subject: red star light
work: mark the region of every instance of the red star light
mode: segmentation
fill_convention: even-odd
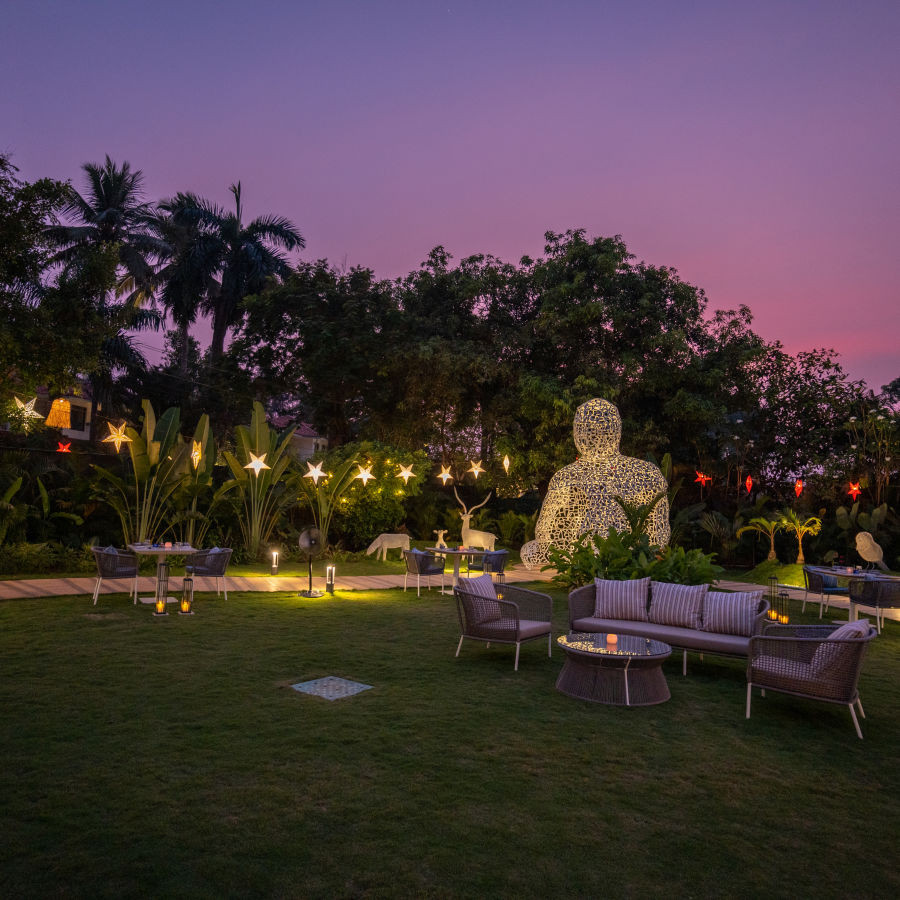
[[[67,443],[58,442],[58,447],[56,452],[63,453],[71,453],[71,442]]]
[[[705,487],[712,480],[711,477],[699,471],[696,471],[696,475],[695,482],[699,482],[701,485],[701,487]]]
[[[795,495],[799,498],[802,492],[804,487],[804,483],[802,479],[797,478],[794,487]]]
[[[852,496],[853,499],[856,500],[861,492],[860,486],[860,482],[853,483],[852,480],[849,484],[848,494]]]
[[[745,485],[748,495],[752,490],[753,485],[753,481],[752,476],[748,475],[745,481]]]

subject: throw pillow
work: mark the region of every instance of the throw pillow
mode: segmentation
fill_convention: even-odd
[[[839,646],[849,639],[868,637],[870,625],[868,620],[862,619],[857,621],[844,624],[829,635],[816,650],[810,662],[810,673],[819,678],[828,676],[835,669],[839,668],[847,659],[848,648]]]
[[[477,578],[459,578],[458,587],[469,595],[466,599],[471,604],[472,616],[472,624],[482,624],[486,622],[495,621],[501,619],[501,609],[493,582],[490,575],[485,574]]]
[[[703,612],[703,631],[750,637],[753,633],[754,625],[763,591],[729,593],[710,591],[706,594]]]
[[[653,581],[651,585],[651,600],[649,612],[649,621],[657,624],[695,629],[699,630],[702,626],[702,615],[704,598],[708,591],[708,585],[685,585],[669,583],[661,583]]]
[[[621,581],[595,579],[596,593],[594,616],[598,618],[619,619],[633,621],[648,621],[647,601],[650,578]]]
[[[823,574],[822,578],[823,580],[823,588],[826,589],[834,588],[838,588],[838,584],[837,577],[833,575],[827,574]]]
[[[861,619],[856,621],[843,624],[829,635],[827,639],[832,641],[868,637],[870,626],[868,619]]]

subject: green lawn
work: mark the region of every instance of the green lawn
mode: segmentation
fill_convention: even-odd
[[[394,591],[337,594],[334,598],[307,601],[290,594],[231,594],[227,603],[201,595],[195,616],[154,619],[148,607],[134,608],[125,595],[104,596],[95,609],[86,597],[0,602],[0,710],[1,881],[3,896],[165,897],[489,897],[749,896],[886,897],[900,894],[896,859],[896,772],[900,763],[899,624],[891,622],[871,647],[861,680],[865,741],[857,740],[847,710],[771,694],[754,700],[754,717],[744,721],[745,670],[741,661],[690,657],[688,678],[680,677],[680,656],[665,664],[673,698],[661,706],[629,710],[574,701],[554,691],[562,654],[549,659],[539,643],[524,646],[518,674],[512,670],[513,649],[468,643],[456,660],[456,611],[445,596]],[[334,703],[296,693],[290,684],[330,674],[361,680],[375,689]],[[565,600],[555,592],[555,631],[565,630]]]

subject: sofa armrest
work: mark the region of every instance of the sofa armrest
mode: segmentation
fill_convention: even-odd
[[[569,617],[569,627],[577,619],[588,617],[593,615],[596,605],[596,588],[594,584],[590,584],[574,589],[569,595],[568,601]]]

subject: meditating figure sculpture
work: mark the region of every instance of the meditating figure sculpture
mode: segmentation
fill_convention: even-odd
[[[607,533],[610,526],[624,531],[628,526],[623,510],[614,498],[618,496],[627,503],[637,505],[648,503],[669,487],[660,470],[651,463],[619,454],[621,419],[616,406],[602,399],[593,399],[579,406],[574,419],[574,440],[580,455],[576,461],[558,471],[551,480],[536,527],[535,540],[524,545],[521,551],[522,562],[531,570],[548,563],[546,553],[549,546],[568,547],[583,533]],[[657,504],[648,520],[646,529],[652,543],[661,547],[667,546],[670,535],[668,499],[664,496]]]

